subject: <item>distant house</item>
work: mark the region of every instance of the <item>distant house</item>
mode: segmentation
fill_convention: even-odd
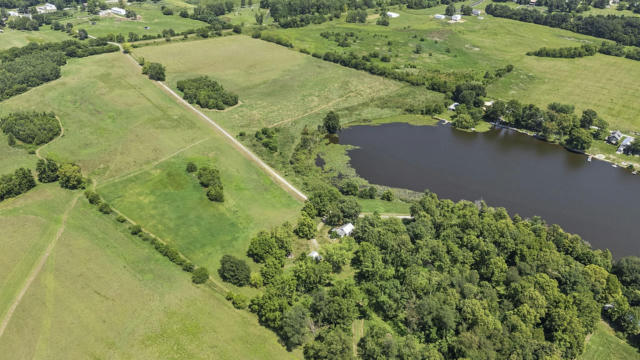
[[[451,16],[451,20],[456,22],[461,20],[462,19],[462,15],[458,14]]]
[[[617,153],[620,154],[624,152],[627,147],[631,145],[634,141],[635,140],[633,137],[629,136],[627,136],[621,143],[617,150]]]
[[[24,13],[20,13],[16,11],[8,11],[8,16],[11,17],[23,17],[32,18],[32,15],[30,14]]]
[[[45,5],[39,6],[36,7],[37,12],[40,14],[47,13],[51,13],[57,11],[57,7],[54,5],[49,3],[45,3]]]
[[[485,101],[484,104],[485,107],[492,106],[494,103],[494,101]]]
[[[537,0],[530,0],[530,1],[529,5],[532,6],[536,6]]]
[[[306,256],[313,258],[315,260],[322,260],[322,256],[316,251],[312,251]]]
[[[449,106],[448,109],[448,110],[455,111],[457,107],[458,105],[459,107],[459,103],[455,102]]]
[[[611,5],[617,5],[621,2],[618,0],[610,0],[609,3]]]
[[[446,17],[445,15],[439,14],[435,14],[434,17],[436,19],[445,19]]]
[[[112,12],[112,13],[117,15],[124,16],[126,15],[126,10],[121,8],[115,7],[114,7],[109,10]]]
[[[354,226],[352,223],[348,223],[340,227],[336,228],[331,231],[335,232],[339,237],[349,236],[352,232],[354,230]]]
[[[615,145],[616,144],[622,139],[623,135],[619,130],[617,130],[610,133],[609,137],[607,137],[606,141],[611,144]]]
[[[398,13],[392,12],[388,12],[385,14],[391,18],[396,18],[400,16]]]
[[[473,10],[472,11],[472,15],[477,16],[481,15],[482,13],[482,11],[480,10],[475,9]]]

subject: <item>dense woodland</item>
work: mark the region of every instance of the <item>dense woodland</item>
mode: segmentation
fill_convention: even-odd
[[[640,17],[629,17],[609,15],[585,16],[573,13],[559,12],[544,13],[535,9],[523,8],[513,8],[506,5],[496,4],[489,4],[485,9],[488,14],[499,17],[564,29],[575,32],[600,38],[608,39],[627,46],[640,46]]]
[[[528,52],[527,55],[532,56],[562,58],[575,58],[589,56],[593,56],[597,53],[619,57],[624,57],[633,60],[640,61],[640,48],[627,48],[624,46],[619,44],[608,42],[602,42],[601,46],[591,45],[583,45],[579,47],[549,48],[544,47],[532,52]]]
[[[52,140],[60,134],[61,130],[59,123],[54,113],[38,112],[33,111],[31,112],[20,112],[12,113],[0,119],[0,129],[6,134],[11,134],[17,139],[27,144],[39,145],[44,144]]]
[[[352,236],[337,240],[321,249],[322,259],[315,259],[303,253],[293,260],[286,260],[303,220],[295,229],[290,223],[258,234],[251,242],[247,254],[261,265],[260,272],[249,275],[249,284],[262,289],[261,293],[250,301],[249,309],[257,314],[262,324],[274,330],[289,349],[301,346],[307,359],[353,359],[352,324],[356,319],[365,319],[367,328],[357,346],[358,357],[364,359],[506,359],[575,358],[583,352],[585,338],[603,315],[628,336],[640,332],[639,321],[640,260],[624,260],[612,267],[610,252],[591,249],[579,236],[566,233],[557,225],[549,226],[539,218],[527,219],[509,215],[504,208],[491,208],[482,203],[442,201],[429,191],[411,206],[411,220],[385,219],[375,215],[358,218],[359,208],[348,208],[346,218],[327,220],[353,198],[340,195],[333,187],[312,194],[302,210],[301,219],[322,217],[333,225],[355,221],[356,228]],[[236,259],[225,259],[220,270],[221,276],[237,284],[247,284],[247,266]],[[231,294],[227,297],[239,308],[247,306],[241,297]]]
[[[206,76],[177,81],[177,87],[183,94],[183,98],[192,104],[196,104],[204,108],[222,110],[229,106],[235,106],[238,102],[238,96],[225,90],[218,82]]]
[[[0,51],[0,101],[27,91],[31,88],[56,79],[60,77],[60,67],[66,64],[67,58],[74,57],[84,57],[97,54],[119,51],[118,47],[101,40],[91,39],[84,42],[71,40],[55,43],[46,43],[42,44],[32,43],[20,48],[15,47],[4,51]]]

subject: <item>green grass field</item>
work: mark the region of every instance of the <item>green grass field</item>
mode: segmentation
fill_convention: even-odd
[[[486,71],[513,64],[516,70],[488,87],[488,97],[499,99],[515,99],[544,106],[553,101],[575,104],[578,111],[588,108],[594,108],[615,128],[626,130],[640,130],[640,120],[636,115],[640,110],[640,104],[633,97],[640,87],[634,80],[640,76],[640,64],[636,61],[602,55],[579,59],[556,59],[529,57],[525,53],[544,46],[549,47],[577,46],[585,42],[598,43],[602,40],[562,30],[483,15],[484,20],[470,16],[464,18],[465,22],[453,24],[432,18],[435,13],[444,14],[444,5],[424,10],[391,9],[401,15],[397,18],[391,19],[389,28],[375,25],[375,14],[364,24],[348,24],[342,19],[322,24],[292,29],[268,30],[291,40],[296,48],[303,48],[309,51],[323,53],[329,50],[341,52],[353,52],[362,55],[375,51],[391,56],[391,63],[402,67],[415,66],[427,70],[450,71],[461,71],[481,76]],[[319,35],[325,31],[341,33],[353,32],[356,37],[351,39],[351,46],[344,48],[339,46],[337,42]],[[418,44],[423,48],[419,55],[414,52]]]
[[[83,28],[91,35],[98,37],[110,34],[123,34],[126,38],[130,32],[141,35],[146,34],[156,35],[161,33],[165,29],[173,29],[176,33],[188,30],[208,26],[203,22],[178,16],[179,9],[192,7],[192,5],[178,1],[162,1],[164,2],[152,3],[148,2],[142,3],[132,3],[126,7],[136,12],[142,18],[139,20],[132,20],[112,14],[104,17],[94,16],[89,16],[86,12],[78,13],[76,18],[71,21],[77,29]],[[160,9],[161,4],[174,9],[174,15],[163,15]],[[94,25],[90,24],[93,20],[97,23]],[[150,29],[144,29],[146,25]]]
[[[613,360],[623,360],[640,359],[640,352],[623,340],[616,337],[614,331],[605,322],[601,321],[598,324],[595,330],[586,343],[584,354],[579,358],[582,360],[598,360],[602,359]]]
[[[90,358],[145,359],[222,359],[255,358],[279,359],[300,357],[300,353],[289,353],[278,343],[275,334],[257,325],[257,320],[248,312],[235,310],[221,295],[205,287],[192,285],[189,276],[156,252],[149,245],[128,234],[124,225],[116,223],[112,216],[104,216],[82,198],[70,213],[63,233],[47,262],[18,307],[0,343],[0,351],[14,359],[86,359]],[[29,255],[37,253],[36,244],[51,241],[51,231],[56,231],[60,224],[45,221],[46,217],[57,217],[56,204],[66,204],[74,194],[50,184],[12,202],[0,204],[0,220],[1,224],[20,223],[39,226],[35,229],[12,231],[16,236],[12,244],[32,239],[32,244],[15,244],[7,247],[4,239],[0,267],[4,281],[8,268],[16,276],[24,272],[23,266],[12,257],[23,255],[23,263]],[[10,292],[3,280],[2,297]]]
[[[4,50],[13,47],[20,47],[26,45],[30,42],[35,42],[39,43],[48,42],[56,42],[71,39],[67,33],[59,31],[54,31],[45,25],[38,31],[24,31],[14,30],[7,28],[3,28],[4,32],[0,34],[0,50]]]
[[[99,186],[99,191],[118,208],[151,231],[166,238],[199,264],[208,265],[215,277],[219,257],[226,253],[244,254],[253,232],[292,218],[301,205],[235,149],[211,128],[140,73],[140,68],[124,55],[115,53],[71,60],[64,68],[61,78],[3,102],[0,114],[26,109],[55,111],[63,123],[65,135],[42,150],[43,155],[78,163]],[[215,291],[192,286],[188,275],[159,255],[151,247],[128,235],[124,226],[90,208],[82,198],[68,220],[67,228],[41,274],[20,304],[0,343],[0,352],[15,354],[14,358],[84,358],[99,357],[122,358],[211,358],[251,358],[258,353],[272,359],[300,357],[300,353],[288,353],[277,342],[274,334],[260,326],[254,316],[244,311],[236,311]],[[70,194],[52,185],[40,185],[26,195],[0,203],[0,222],[12,237],[1,239],[3,248],[10,250],[0,257],[1,312],[5,310],[31,268],[58,228],[62,211]],[[186,159],[218,166],[222,173],[227,201],[219,205],[206,200],[204,190],[183,171]],[[6,136],[1,136],[0,150],[8,150],[12,159],[0,161],[3,170],[13,170],[19,163],[35,164],[36,157],[6,146]]]

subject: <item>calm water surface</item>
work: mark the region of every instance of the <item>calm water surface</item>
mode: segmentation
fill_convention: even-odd
[[[377,126],[356,126],[345,129],[340,134],[340,143],[358,146],[360,148],[349,151],[352,165],[358,174],[372,183],[418,191],[431,190],[441,198],[474,200],[483,199],[488,205],[505,207],[512,214],[517,213],[524,217],[539,215],[549,223],[557,223],[567,231],[578,234],[597,248],[609,248],[615,257],[640,254],[640,178],[621,168],[614,168],[608,163],[594,159],[589,163],[586,156],[569,152],[561,148],[509,130],[496,129],[481,134],[458,131],[448,126],[416,126],[399,123]]]

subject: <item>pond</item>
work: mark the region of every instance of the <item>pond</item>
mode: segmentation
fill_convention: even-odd
[[[640,254],[640,176],[635,176],[625,169],[613,168],[611,164],[594,159],[589,163],[586,156],[567,151],[560,147],[511,130],[493,129],[484,133],[462,132],[445,125],[435,126],[417,126],[401,123],[394,123],[376,126],[355,126],[344,129],[340,134],[340,143],[359,147],[349,151],[352,166],[360,176],[372,183],[417,191],[431,190],[440,197],[455,200],[484,200],[488,205],[505,207],[512,215],[517,213],[524,217],[539,215],[550,224],[555,222],[567,231],[578,234],[596,248],[608,248],[615,257]]]

